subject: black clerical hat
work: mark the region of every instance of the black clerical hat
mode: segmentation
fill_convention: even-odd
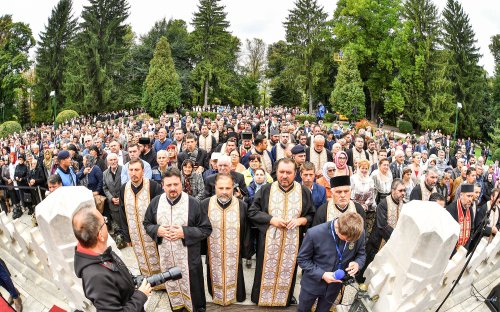
[[[461,188],[460,189],[461,193],[469,193],[474,192],[474,185],[472,184],[461,184]]]
[[[294,155],[301,154],[301,153],[305,153],[305,150],[303,146],[299,144],[297,145],[296,145],[291,149],[291,153]]]
[[[242,132],[241,134],[242,140],[252,140],[252,138],[253,134],[250,132]]]
[[[139,139],[138,143],[144,145],[149,145],[151,141],[150,140],[148,137],[143,137],[139,138]]]
[[[350,176],[344,175],[340,176],[337,176],[330,179],[330,183],[332,189],[333,188],[341,186],[350,186]]]

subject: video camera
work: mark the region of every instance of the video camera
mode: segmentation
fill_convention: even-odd
[[[145,277],[142,275],[134,276],[133,279],[136,286],[137,287],[139,287],[142,283],[144,279],[145,278],[151,286],[152,287],[154,287],[162,284],[170,280],[177,280],[181,278],[182,278],[182,273],[179,267],[173,267],[162,273],[160,273],[147,277]]]

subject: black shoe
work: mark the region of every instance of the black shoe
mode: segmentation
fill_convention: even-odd
[[[122,236],[123,235],[116,235],[115,239],[115,243],[116,243],[118,249],[122,249],[128,246],[127,245],[127,244]]]
[[[23,212],[20,206],[16,206],[13,208],[13,212],[12,217],[14,219],[16,219],[22,216],[23,214]]]
[[[295,297],[293,295],[290,301],[291,306],[292,305],[296,305],[297,303],[297,301]]]

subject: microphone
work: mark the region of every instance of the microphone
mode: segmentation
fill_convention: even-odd
[[[337,280],[343,281],[341,282],[344,284],[349,284],[353,282],[354,282],[354,278],[346,273],[344,270],[340,269],[339,269],[334,272],[333,273],[333,277]]]
[[[337,280],[342,280],[345,276],[346,275],[344,270],[340,269],[337,270],[333,273],[333,277]]]

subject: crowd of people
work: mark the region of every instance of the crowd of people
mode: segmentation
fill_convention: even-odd
[[[183,278],[154,288],[167,290],[171,306],[174,310],[205,311],[206,305],[201,255],[206,255],[208,289],[215,304],[225,305],[246,300],[243,266],[256,267],[250,300],[261,306],[287,306],[299,302],[298,311],[309,311],[315,303],[317,311],[328,311],[332,305],[342,302],[342,283],[332,274],[341,269],[362,282],[364,270],[391,235],[404,203],[412,200],[435,201],[450,212],[460,225],[460,235],[457,247],[470,248],[476,232],[481,236],[493,237],[500,227],[498,194],[500,179],[498,162],[486,165],[488,154],[476,158],[471,139],[454,141],[437,131],[428,131],[419,137],[409,134],[399,137],[393,132],[374,127],[360,129],[339,123],[325,124],[320,114],[316,122],[299,122],[295,116],[305,113],[296,108],[214,107],[215,119],[203,118],[201,112],[164,114],[158,118],[137,118],[140,111],[122,111],[99,116],[77,118],[55,129],[46,125],[7,137],[2,144],[0,163],[3,185],[2,208],[16,219],[26,212],[32,214],[37,203],[60,187],[82,185],[92,191],[99,214],[87,209],[76,216],[72,223],[79,242],[75,259],[76,274],[83,279],[85,293],[97,308],[117,304],[123,306],[128,302],[115,299],[125,291],[104,289],[112,276],[98,273],[102,268],[89,270],[103,261],[120,261],[106,246],[108,230],[120,247],[132,246],[142,275],[150,276],[174,266],[181,268]],[[126,273],[120,272],[132,306],[140,306],[151,291],[144,285],[135,293]],[[302,269],[300,300],[293,297],[298,264]],[[37,187],[49,188],[47,192],[39,192]],[[331,248],[320,248],[329,243]]]

